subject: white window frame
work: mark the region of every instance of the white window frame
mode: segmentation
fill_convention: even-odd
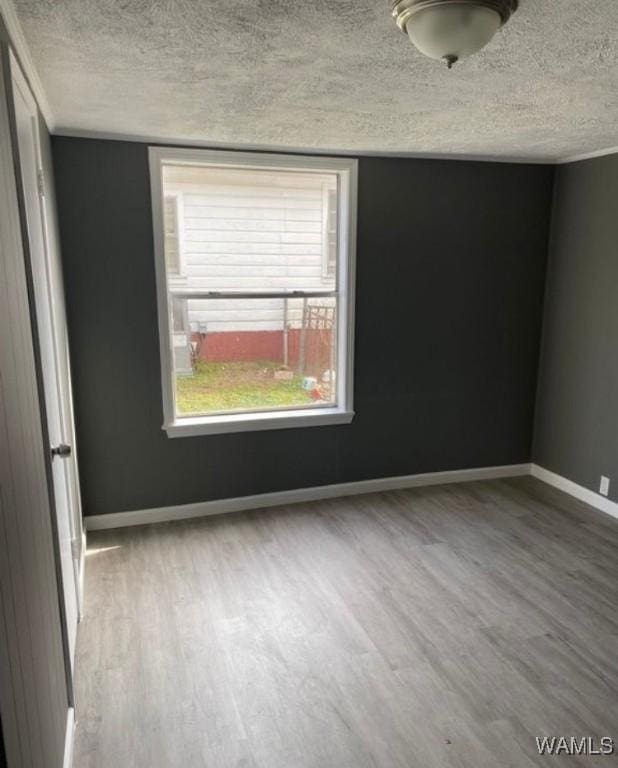
[[[330,269],[330,234],[328,225],[330,214],[330,195],[334,192],[338,198],[338,190],[333,190],[325,186],[322,191],[323,196],[322,217],[322,237],[323,243],[322,266],[322,279],[326,281],[330,279],[332,275]]]
[[[176,282],[184,280],[185,265],[184,254],[183,229],[184,223],[184,204],[183,195],[178,192],[168,192],[165,196],[166,198],[173,199],[175,207],[176,226],[177,230],[176,235],[178,255],[178,270],[169,276]]]
[[[157,290],[163,409],[163,428],[169,437],[176,437],[235,432],[343,424],[351,422],[354,416],[353,396],[354,305],[358,160],[346,158],[155,147],[149,147],[149,155],[154,235],[154,250]],[[172,341],[169,324],[168,285],[164,246],[162,166],[171,164],[295,171],[336,174],[339,193],[338,208],[338,240],[339,252],[335,291],[309,291],[271,292],[283,297],[298,298],[329,295],[337,295],[337,406],[328,407],[206,415],[181,417],[176,415]],[[222,293],[187,291],[187,297],[215,298]],[[271,293],[228,294],[238,298],[271,298]]]

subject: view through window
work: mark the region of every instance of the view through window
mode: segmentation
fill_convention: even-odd
[[[340,405],[339,377],[346,374],[341,362],[339,319],[342,275],[339,231],[340,179],[338,172],[318,169],[272,168],[162,161],[160,166],[163,242],[174,419],[214,415],[328,408]]]

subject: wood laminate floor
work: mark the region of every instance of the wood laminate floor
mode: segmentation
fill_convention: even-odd
[[[177,523],[89,534],[86,578],[86,608],[78,639],[76,768],[478,768],[615,765],[618,757],[539,757],[535,736],[614,737],[618,742],[618,522],[531,479],[521,478],[382,493]]]

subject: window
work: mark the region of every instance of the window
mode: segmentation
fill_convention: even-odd
[[[162,376],[164,426],[169,436],[346,423],[353,418],[352,395],[353,304],[356,209],[356,161],[344,159],[176,149],[150,148],[150,154]]]

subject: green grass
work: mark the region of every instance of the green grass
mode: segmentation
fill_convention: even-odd
[[[283,381],[274,379],[274,373],[281,365],[277,363],[266,361],[262,362],[209,363],[199,362],[193,375],[178,377],[176,381],[176,399],[178,412],[182,414],[193,414],[237,410],[248,410],[268,408],[282,408],[294,406],[305,406],[313,402],[312,397],[301,387],[302,379],[296,375],[293,380]]]

